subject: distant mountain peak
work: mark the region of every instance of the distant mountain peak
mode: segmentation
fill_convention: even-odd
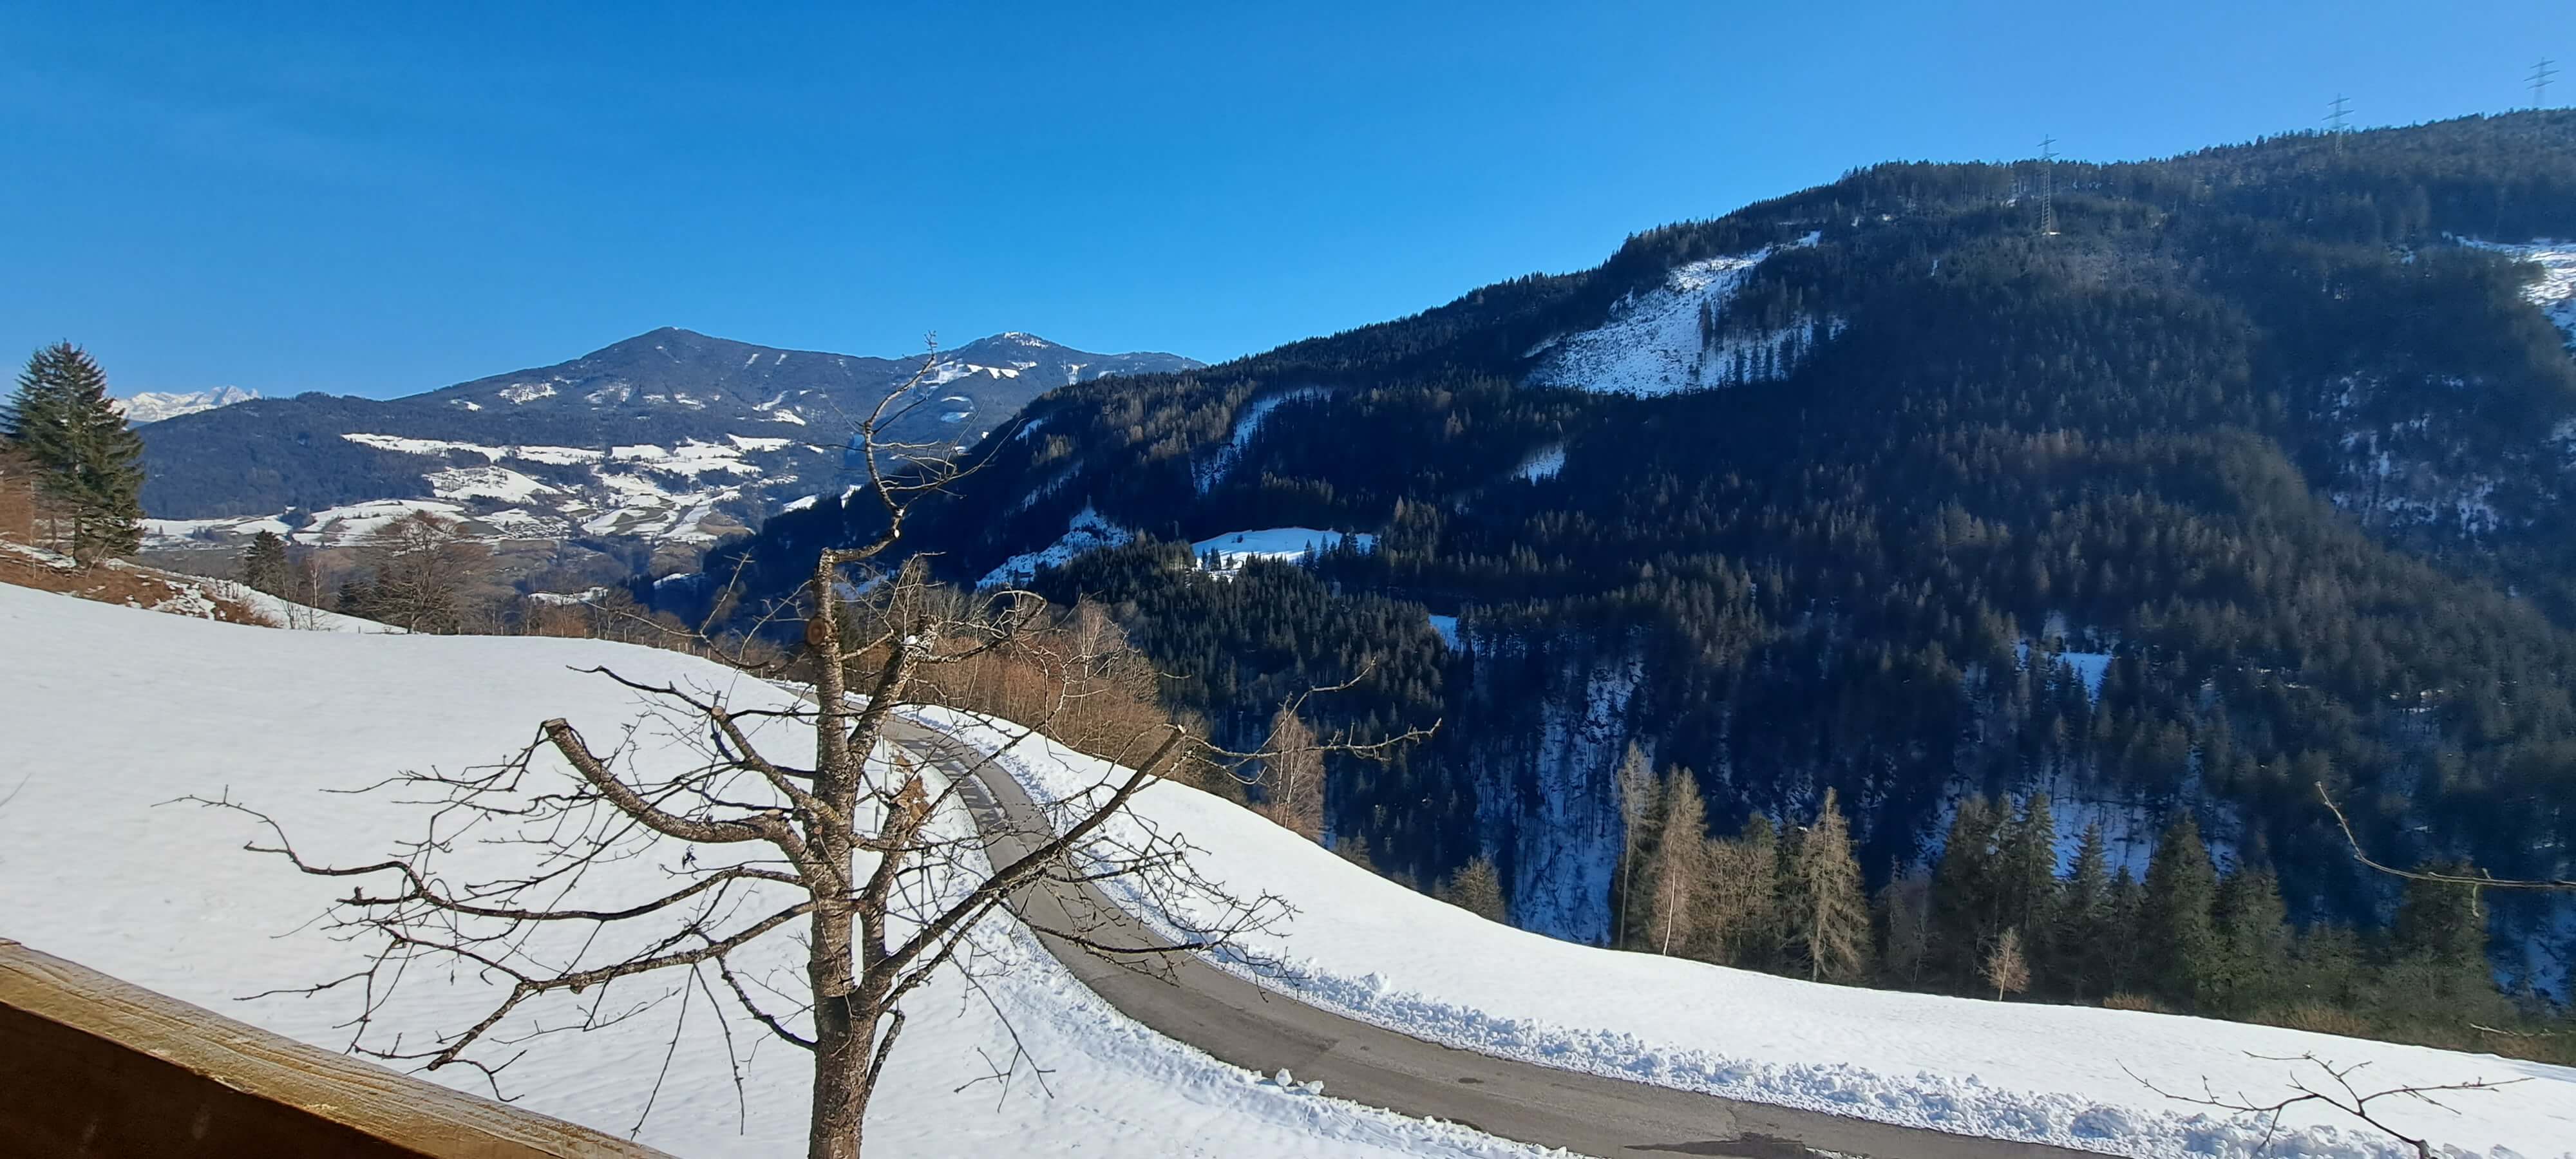
[[[194,392],[141,392],[127,398],[113,401],[130,423],[139,425],[222,407],[259,398],[258,391],[227,385]]]

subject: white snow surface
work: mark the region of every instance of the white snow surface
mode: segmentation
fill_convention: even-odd
[[[633,694],[573,667],[604,663],[633,678],[727,691],[738,705],[787,706],[788,694],[687,656],[601,642],[530,638],[323,635],[209,624],[0,585],[0,631],[16,663],[0,667],[0,696],[13,727],[0,728],[0,766],[27,780],[0,819],[0,929],[30,946],[330,1050],[346,1046],[357,994],[237,1000],[269,988],[305,986],[352,970],[361,952],[313,923],[348,883],[300,876],[279,860],[240,848],[263,833],[247,817],[168,802],[183,795],[225,795],[275,816],[307,857],[374,861],[420,831],[421,809],[385,794],[332,795],[404,769],[458,771],[520,750],[538,720],[560,714],[604,737],[638,716]],[[1325,1098],[1213,1060],[1143,1029],[1098,1001],[1017,926],[994,920],[974,933],[983,962],[1000,968],[977,993],[944,976],[908,1004],[909,1026],[868,1117],[870,1155],[1537,1156],[1535,1149]],[[625,987],[636,1016],[602,1030],[533,1038],[502,1080],[525,1108],[624,1135],[687,1156],[801,1156],[810,1062],[726,1006],[733,1056],[704,996],[678,976]],[[413,971],[378,1017],[413,1041],[470,1024],[500,993],[483,981],[442,971]],[[679,848],[647,844],[633,860],[597,868],[575,892],[585,897],[658,895]],[[1005,1016],[1047,1074],[1041,1084],[1023,1063],[1010,1086],[973,1081],[1013,1053]],[[639,762],[687,760],[667,737],[634,750]],[[682,1015],[688,1022],[648,1117],[644,1107]],[[797,947],[781,932],[763,971],[793,962]],[[478,1079],[452,1067],[423,1077],[475,1091]],[[518,856],[465,842],[458,857]],[[785,751],[795,725],[767,730]]]
[[[1554,477],[1562,471],[1566,461],[1565,447],[1561,444],[1552,444],[1534,451],[1516,468],[1514,474],[1525,481],[1538,482]]]
[[[2570,347],[2576,347],[2576,241],[2547,240],[2518,244],[2508,244],[2462,239],[2461,244],[2506,255],[2539,266],[2540,276],[2524,288],[2525,297],[2539,307],[2567,338]]]
[[[452,468],[428,473],[424,477],[436,497],[443,499],[489,499],[511,503],[523,503],[539,495],[555,492],[557,488],[515,471],[494,466]]]
[[[1067,532],[1052,544],[1036,551],[1014,555],[987,573],[978,583],[979,588],[1003,587],[1029,582],[1041,567],[1059,566],[1088,551],[1124,545],[1133,539],[1132,532],[1107,521],[1092,507],[1087,505],[1070,519]]]
[[[2287,1093],[2293,1066],[2250,1057],[2315,1055],[2342,1064],[2365,1062],[2368,1088],[2516,1079],[2515,1085],[2443,1098],[2456,1114],[2420,1103],[2388,1107],[2391,1122],[2444,1144],[2443,1156],[2566,1157],[2576,1136],[2576,1069],[2207,1019],[2073,1006],[1995,1002],[1824,985],[1684,960],[1580,946],[1509,928],[1384,881],[1226,801],[1182,785],[1153,784],[1108,840],[1138,840],[1143,824],[1188,837],[1198,870],[1235,889],[1279,892],[1298,912],[1250,948],[1289,963],[1289,974],[1260,978],[1276,991],[1419,1037],[1550,1066],[1897,1123],[2156,1159],[2300,1156],[2318,1159],[2402,1159],[2393,1142],[2308,1107],[2288,1114],[2265,1151],[2266,1123],[2170,1101],[2147,1087],[2199,1094],[2204,1078],[2218,1091],[2264,1100]],[[1079,793],[1097,782],[1100,762],[1059,747],[1028,742],[999,760],[1042,801]],[[927,718],[990,750],[1002,734],[955,713]],[[1231,957],[1218,965],[1253,974]]]
[[[1235,416],[1229,439],[1209,460],[1194,466],[1193,477],[1198,489],[1203,495],[1223,483],[1239,461],[1245,449],[1273,411],[1290,402],[1328,397],[1330,392],[1325,387],[1309,385],[1288,390],[1248,401]]]
[[[1347,540],[1357,551],[1365,553],[1375,550],[1376,536],[1369,534],[1296,527],[1231,532],[1192,543],[1193,555],[1203,560],[1213,552],[1218,556],[1217,570],[1230,574],[1250,559],[1298,560],[1310,549],[1319,553],[1333,549]]]
[[[141,425],[236,404],[261,397],[258,391],[231,386],[220,386],[196,392],[141,392],[125,398],[110,400],[111,405],[133,425]]]
[[[1711,347],[1702,330],[1703,308],[1722,318],[1727,305],[1747,277],[1775,251],[1768,247],[1748,254],[1708,258],[1673,268],[1662,286],[1614,305],[1609,320],[1597,328],[1544,342],[1528,352],[1539,359],[1526,377],[1529,385],[1569,387],[1595,392],[1644,397],[1780,377],[1810,352],[1811,326],[1794,326],[1772,334],[1730,337]],[[1822,319],[1826,334],[1840,331],[1840,320]],[[1812,245],[1812,235],[1792,245]]]

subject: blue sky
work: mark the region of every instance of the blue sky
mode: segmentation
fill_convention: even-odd
[[[13,6],[0,44],[0,357],[66,336],[93,349],[121,392],[217,386],[389,396],[563,359],[663,324],[794,349],[890,354],[1016,328],[1093,350],[1165,349],[1214,360],[1417,311],[1503,277],[1595,265],[1630,231],[1722,212],[1883,160],[2029,156],[2046,132],[2074,157],[2131,159],[2313,126],[2339,90],[2362,124],[2404,123],[2528,104],[2520,77],[2544,54],[2571,62],[2551,104],[2576,103],[2576,9],[2562,0],[2203,3],[1519,4],[594,6],[200,5],[164,12],[100,3]]]

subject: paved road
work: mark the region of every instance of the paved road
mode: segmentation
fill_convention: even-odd
[[[1777,1159],[1833,1154],[1885,1159],[1987,1159],[1991,1157],[2074,1159],[2091,1153],[1896,1126],[1595,1076],[1464,1051],[1362,1023],[1276,993],[1185,954],[1118,960],[1042,934],[1050,952],[1113,1007],[1154,1030],[1234,1064],[1267,1074],[1286,1067],[1300,1080],[1322,1080],[1326,1094],[1413,1116],[1457,1122],[1498,1136],[1610,1159],[1674,1155]],[[976,752],[928,728],[897,722],[891,739],[962,782],[961,794],[980,820],[1010,818],[999,830],[1026,833],[1044,826],[1022,787],[1008,776],[969,777]],[[1114,924],[1091,939],[1112,944],[1148,944],[1158,937],[1091,886],[1033,886],[1019,901],[1038,923],[1064,926]],[[1002,835],[993,849],[997,860],[1019,855],[1028,846]]]

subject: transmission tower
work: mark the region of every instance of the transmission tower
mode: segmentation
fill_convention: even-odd
[[[2041,168],[2042,236],[2055,236],[2058,232],[2053,206],[2053,182],[2054,136],[2044,136],[2042,143]]]
[[[2533,108],[2537,109],[2545,107],[2545,91],[2556,72],[2551,59],[2544,57],[2535,66],[2527,79],[2533,94]]]
[[[2341,151],[2346,119],[2348,115],[2347,100],[2345,96],[2338,94],[2330,103],[2330,112],[2324,119],[2329,127],[2329,132],[2334,138],[2337,151]]]

